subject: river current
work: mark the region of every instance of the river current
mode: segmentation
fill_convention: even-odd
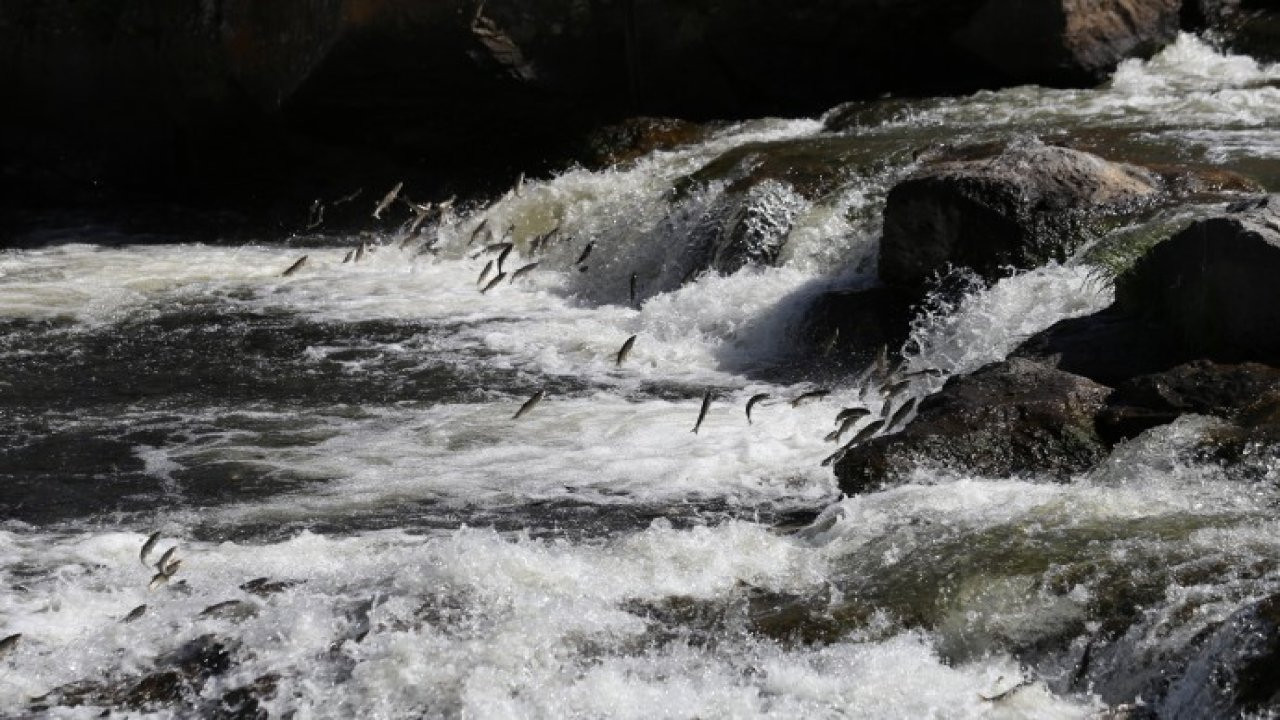
[[[386,225],[366,237],[266,237],[248,244],[133,243],[104,227],[71,227],[48,234],[42,247],[0,253],[0,634],[24,636],[0,665],[0,715],[191,717],[231,711],[247,692],[272,717],[680,718],[823,717],[1093,717],[1123,703],[1180,643],[1280,587],[1280,534],[1275,459],[1258,457],[1246,476],[1183,452],[1208,418],[1186,418],[1122,445],[1103,466],[1070,481],[971,477],[942,468],[922,469],[905,485],[845,499],[823,460],[837,410],[863,401],[857,377],[808,374],[795,335],[809,301],[826,290],[874,285],[880,214],[888,188],[915,168],[911,147],[1022,137],[1074,141],[1113,159],[1171,158],[1233,169],[1280,191],[1280,72],[1186,36],[1149,61],[1128,61],[1097,90],[1017,88],[959,98],[872,102],[867,122],[833,131],[824,119],[760,119],[722,127],[700,142],[612,168],[532,180],[489,203],[454,208],[428,231],[433,251]],[[1106,307],[1112,291],[1082,257],[1013,276],[934,309],[914,326],[909,366],[944,370],[917,393],[1003,357],[1024,338],[1056,321]],[[827,137],[865,146],[866,161],[832,193],[811,201],[778,182],[753,188],[753,236],[781,248],[775,263],[689,277],[698,255],[683,243],[726,187],[717,180],[674,194],[678,182],[732,149]],[[135,703],[118,697],[189,649],[215,645],[223,664],[164,701]],[[537,260],[536,269],[481,294],[476,278],[493,254],[475,256],[490,229],[515,241],[506,272]],[[152,591],[138,550],[154,530],[184,563],[170,582]],[[1124,615],[1126,640],[1087,660],[1090,641]],[[1173,691],[1158,711],[1176,712],[1195,699]],[[832,394],[795,407],[785,401],[821,386]],[[512,415],[538,389],[546,397],[523,418]],[[692,432],[705,391],[714,399],[698,433]],[[772,396],[747,419],[742,407],[756,393]],[[634,334],[635,347],[620,367],[614,354]],[[558,227],[537,258],[529,242]],[[371,247],[358,262],[342,262],[361,241]],[[1211,209],[1188,205],[1159,223]]]

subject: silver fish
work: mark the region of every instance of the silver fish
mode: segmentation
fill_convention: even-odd
[[[616,367],[620,368],[630,352],[638,336],[636,335],[631,335],[622,345],[616,356]]]
[[[514,248],[514,244],[508,242],[508,246],[502,250],[497,259],[497,269],[500,273],[502,272],[503,264]]]
[[[595,245],[595,241],[589,241],[580,255],[574,264],[575,265],[582,265],[590,255]]]
[[[163,572],[166,576],[171,577],[180,569],[183,561],[180,559],[175,559],[165,565],[161,572]]]
[[[884,391],[886,399],[886,403],[891,403],[909,390],[913,381],[909,380],[901,380],[890,384],[885,387]]]
[[[121,623],[130,623],[142,617],[145,613],[147,609],[147,604],[143,604],[136,607],[120,620]]]
[[[494,267],[494,261],[490,260],[484,267],[475,284],[479,285],[485,281]]]
[[[166,551],[155,565],[156,568],[162,572],[174,555],[178,549],[178,545],[175,545]]]
[[[366,249],[366,244],[362,241],[358,246],[355,253],[354,262],[358,263],[363,259]]]
[[[839,441],[840,437],[851,428],[868,413],[864,413],[861,415],[852,414],[847,416],[837,430],[833,431],[827,438],[828,441]]]
[[[308,257],[307,255],[303,255],[287,269],[282,273],[281,277],[287,277],[291,275],[301,268],[305,263]]]
[[[483,248],[482,253],[488,253],[498,251],[505,251],[513,247],[514,243],[509,241],[504,241],[487,245]]]
[[[834,423],[840,423],[851,416],[858,417],[863,417],[869,415],[870,411],[868,409],[860,407],[843,409],[835,418]]]
[[[712,392],[709,388],[704,394],[698,418],[692,432],[697,434],[709,410],[713,397]]]
[[[524,187],[525,173],[521,171],[513,187],[513,194],[517,197],[522,197],[522,192]]]
[[[469,247],[476,240],[478,235],[483,231],[491,238],[492,234],[488,229],[488,219],[485,218],[475,227],[470,235],[467,245]]]
[[[143,545],[139,556],[142,564],[147,567],[151,567],[147,557],[158,542],[161,536],[161,531],[156,531],[150,535]]]
[[[935,368],[926,368],[924,369],[905,373],[900,376],[904,379],[911,379],[919,377],[931,377],[936,378],[940,377],[944,374],[942,370]]]
[[[539,390],[524,403],[521,406],[513,416],[513,420],[517,419],[529,412],[545,397],[545,390]]]
[[[313,203],[310,209],[308,219],[307,230],[312,230],[323,223],[325,207],[320,199],[317,198]]]
[[[151,579],[148,585],[148,591],[154,591],[168,583],[170,576],[162,572],[157,572]]]
[[[1014,685],[1006,690],[991,696],[986,696],[979,693],[978,696],[982,701],[994,703],[1008,698],[1033,682],[1032,678],[1023,677]]]
[[[354,255],[355,251],[351,250],[346,253],[342,262],[344,264],[349,263],[352,259]]]
[[[358,198],[363,193],[363,187],[357,189],[353,192],[336,200],[331,204],[335,205],[340,205],[348,203]]]
[[[12,652],[16,648],[23,636],[20,632],[6,637],[0,640],[0,659],[2,659]]]
[[[629,301],[634,304],[636,297],[637,278],[637,274],[633,272],[630,276],[629,283]]]
[[[886,427],[891,429],[897,426],[900,421],[907,417],[910,413],[918,405],[919,399],[914,397],[909,400],[892,415]]]
[[[535,269],[540,264],[537,262],[531,262],[519,268],[512,273],[510,282],[514,283],[516,279],[529,272]]]
[[[874,436],[879,430],[885,426],[885,422],[882,418],[870,423],[857,433],[848,443],[848,447],[851,447]]]
[[[830,394],[830,391],[825,389],[819,389],[801,394],[791,401],[791,406],[796,407],[808,401],[819,399],[823,398]]]
[[[560,221],[558,220],[552,229],[545,233],[534,238],[530,243],[531,253],[541,252],[550,240],[560,229]]]
[[[506,277],[506,273],[500,271],[481,291],[482,295],[489,290],[496,286]]]
[[[767,393],[761,393],[752,396],[747,402],[745,412],[750,425],[753,423],[751,415],[751,412],[754,406],[764,400],[771,396]]]
[[[397,197],[403,186],[403,182],[398,182],[383,198],[377,205],[371,216],[375,219],[381,219],[381,215],[386,209],[390,207]]]

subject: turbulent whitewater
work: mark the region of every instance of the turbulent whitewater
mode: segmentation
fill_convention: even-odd
[[[430,228],[431,250],[391,229],[366,237],[267,237],[249,245],[129,244],[99,227],[68,228],[51,245],[0,254],[0,636],[22,633],[20,645],[0,662],[0,716],[198,715],[267,712],[274,717],[1092,717],[1125,693],[1126,671],[1280,587],[1275,468],[1263,457],[1250,483],[1180,452],[1207,418],[1185,418],[1124,445],[1101,467],[1067,484],[922,470],[904,486],[843,499],[824,459],[835,412],[860,400],[858,378],[806,373],[796,334],[810,300],[828,289],[873,286],[880,218],[887,188],[913,170],[912,147],[996,138],[1071,136],[1240,169],[1275,190],[1280,176],[1280,69],[1221,54],[1187,35],[1149,62],[1127,61],[1104,88],[1069,91],[1021,88],[952,99],[887,102],[873,123],[833,131],[825,119],[759,120],[723,127],[701,142],[600,172],[576,169],[451,213]],[[1015,275],[939,307],[916,323],[910,343],[910,367],[942,369],[918,393],[1005,356],[1021,340],[1058,320],[1106,307],[1111,291],[1081,259]],[[894,150],[870,161],[834,192],[812,201],[781,183],[753,187],[747,236],[775,258],[728,273],[699,271],[705,249],[686,243],[727,188],[723,179],[673,193],[682,180],[733,148],[836,135]],[[481,225],[516,242],[506,272],[538,259],[538,269],[481,295],[476,279],[489,256],[469,240]],[[137,552],[153,530],[185,561],[168,585],[151,592]],[[1124,597],[1140,598],[1123,652],[1081,661]],[[151,676],[184,665],[184,652],[205,658],[176,691]],[[828,397],[793,408],[786,400],[824,386]],[[714,397],[701,431],[691,433],[705,390]],[[538,389],[547,396],[519,421],[511,416]],[[746,421],[744,403],[758,392],[772,395]],[[359,263],[342,260],[362,240],[374,248]],[[638,336],[626,364],[614,365],[620,345]],[[536,259],[530,240],[558,228]],[[227,600],[243,601],[237,612],[203,612]],[[305,253],[308,263],[286,278],[280,274]],[[129,624],[120,620],[143,602],[149,609]],[[573,262],[594,241],[584,272]]]

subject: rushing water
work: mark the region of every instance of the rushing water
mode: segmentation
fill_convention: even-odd
[[[359,264],[342,262],[357,238],[330,238],[301,249],[278,237],[243,246],[94,244],[108,229],[68,230],[62,243],[0,255],[0,635],[23,633],[21,644],[0,663],[0,714],[96,717],[103,710],[182,716],[244,709],[245,687],[273,717],[1085,717],[1135,698],[1142,681],[1191,637],[1280,586],[1274,469],[1264,457],[1249,480],[1184,452],[1209,419],[1186,418],[1121,447],[1106,464],[1069,484],[960,476],[946,469],[921,470],[908,485],[844,499],[823,459],[835,410],[860,400],[856,379],[806,376],[794,333],[809,300],[825,290],[873,284],[880,207],[889,186],[913,168],[908,147],[1015,136],[1075,139],[1111,156],[1176,158],[1235,168],[1280,189],[1280,72],[1184,38],[1151,61],[1125,63],[1105,88],[1071,91],[1018,88],[963,98],[880,103],[876,121],[832,131],[820,120],[759,120],[727,127],[703,142],[598,173],[577,169],[446,218],[433,255],[389,232]],[[869,162],[816,202],[775,181],[751,190],[751,236],[780,250],[775,264],[692,276],[703,250],[687,242],[726,188],[718,181],[673,194],[678,181],[735,147],[826,138],[865,146]],[[920,319],[910,362],[960,374],[1002,357],[1022,339],[1057,320],[1105,307],[1110,290],[1078,261],[1016,275]],[[467,242],[482,221],[517,240],[507,271],[531,261],[530,239],[559,225],[534,271],[480,294],[476,277],[488,259]],[[140,680],[205,648],[200,680],[148,704]],[[151,592],[138,550],[154,529],[184,562],[172,582]],[[821,383],[834,391],[819,403],[759,405],[750,425],[741,408],[756,392],[789,399]],[[1124,638],[1083,663],[1094,639],[1114,625]],[[547,398],[518,422],[511,415],[538,388]],[[701,431],[691,433],[705,389],[715,398]],[[622,368],[613,356],[630,335],[639,338]],[[280,273],[305,252],[309,262],[289,278]],[[998,701],[986,700],[1024,679],[1030,684]],[[148,611],[132,623],[120,619],[143,602]],[[201,614],[227,599],[250,603]],[[586,272],[573,265],[590,241]]]

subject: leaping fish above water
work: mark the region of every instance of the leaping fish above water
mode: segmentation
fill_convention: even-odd
[[[160,558],[154,567],[163,572],[178,549],[178,545],[175,545],[168,549]]]
[[[825,389],[819,389],[803,393],[793,399],[790,403],[792,407],[797,407],[806,402],[823,398],[830,394],[830,391]]]
[[[518,419],[533,409],[545,396],[545,390],[540,389],[524,403],[521,406],[513,416],[512,420]]]
[[[994,703],[1006,699],[1034,682],[1032,678],[1023,677],[1014,685],[1008,689],[991,696],[986,696],[980,693],[977,695],[982,701]]]
[[[121,619],[120,623],[130,623],[142,617],[145,613],[147,609],[147,605],[145,603],[134,608],[125,616]]]
[[[20,632],[8,636],[0,640],[0,659],[2,659],[12,652],[16,648],[23,636]]]
[[[635,303],[636,296],[637,274],[633,272],[630,274],[629,285],[629,302],[633,304]]]
[[[308,256],[304,255],[301,257],[282,273],[281,277],[287,277],[291,275],[301,268],[306,263]]]
[[[693,434],[697,434],[709,410],[713,397],[712,391],[709,389],[705,391],[700,410],[696,423],[692,430]]]
[[[512,283],[520,277],[535,269],[540,264],[537,262],[531,262],[519,268],[512,273],[510,281]]]
[[[362,241],[358,246],[356,250],[353,262],[357,263],[361,261],[365,255],[366,249],[366,244]]]
[[[770,397],[770,394],[766,393],[761,393],[754,395],[747,401],[745,411],[746,416],[750,424],[753,424],[751,413],[755,405]]]
[[[341,197],[332,202],[333,205],[342,205],[353,201],[361,195],[363,191],[363,187],[360,187],[348,195]]]
[[[489,274],[493,269],[494,265],[494,261],[490,260],[484,267],[475,284],[479,285],[485,281]]]
[[[897,427],[898,423],[909,415],[912,410],[918,405],[919,397],[914,397],[909,400],[892,415],[886,426],[890,429]]]
[[[869,415],[870,411],[868,409],[861,407],[856,407],[852,408],[847,408],[838,413],[834,421],[836,423],[840,423],[851,416],[862,417]]]
[[[323,223],[325,207],[321,200],[317,197],[313,202],[310,208],[306,230],[312,230]]]
[[[859,421],[869,413],[864,412],[863,414],[851,414],[845,417],[843,421],[839,427],[831,433],[826,436],[825,440],[830,441],[838,442],[841,437]]]
[[[502,250],[497,259],[497,263],[496,267],[499,272],[502,273],[503,264],[514,248],[514,243],[507,243],[507,247]]]
[[[150,553],[158,542],[161,537],[161,531],[156,531],[151,534],[144,543],[141,549],[139,557],[144,566],[151,567],[147,558]]]
[[[507,275],[505,272],[499,272],[489,283],[482,288],[481,293],[484,294],[491,289],[499,284]]]
[[[636,335],[631,335],[622,345],[616,356],[616,367],[620,368],[630,352],[638,336]]]
[[[486,233],[488,237],[492,237],[492,233],[488,228],[488,219],[484,218],[473,230],[467,243],[467,247],[473,244],[477,237],[482,231]]]
[[[375,219],[381,219],[382,213],[386,211],[397,198],[403,186],[404,182],[398,182],[383,198],[377,205],[371,216]]]
[[[581,266],[587,259],[590,255],[595,245],[595,241],[589,241],[580,255],[575,262],[574,265]]]

